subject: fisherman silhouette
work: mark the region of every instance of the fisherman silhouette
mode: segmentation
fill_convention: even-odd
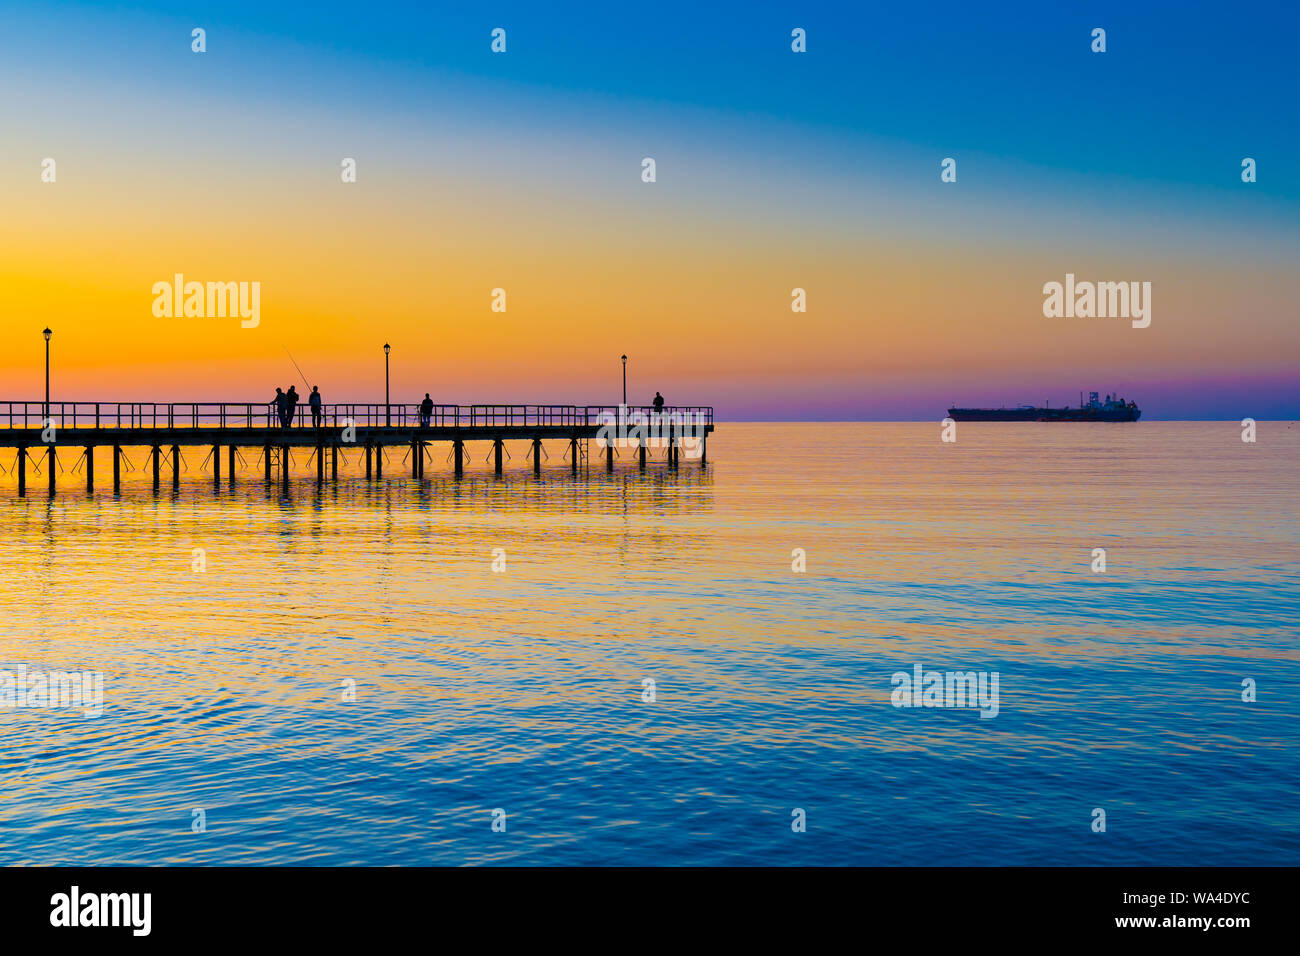
[[[275,414],[283,428],[284,425],[285,395],[281,389],[277,387],[275,397],[270,403],[274,408]]]
[[[283,420],[283,427],[288,428],[291,426],[296,412],[296,408],[299,401],[299,397],[295,387],[291,385],[285,396]]]
[[[321,424],[322,408],[322,399],[317,386],[313,386],[312,391],[309,396],[309,403],[311,410],[312,420],[314,428],[319,428]]]
[[[653,407],[655,412],[658,413],[662,412],[664,405],[664,397],[657,391],[653,401]]]
[[[420,427],[429,427],[433,408],[433,403],[428,392],[425,396],[419,407],[419,415]]]

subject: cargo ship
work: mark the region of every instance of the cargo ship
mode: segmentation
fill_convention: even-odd
[[[1023,405],[1012,408],[964,408],[952,407],[948,409],[948,416],[956,421],[1008,422],[1013,421],[1118,422],[1133,422],[1139,419],[1141,412],[1136,403],[1116,396],[1107,395],[1103,401],[1098,392],[1092,391],[1086,404],[1081,400],[1078,408],[1066,406],[1058,408]]]

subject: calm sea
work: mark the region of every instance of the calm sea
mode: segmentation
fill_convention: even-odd
[[[250,462],[232,489],[194,471],[156,496],[142,468],[116,497],[68,474],[51,502],[39,476],[25,500],[0,483],[1,669],[102,671],[104,711],[0,708],[0,864],[1293,864],[1300,861],[1300,424],[1260,423],[1257,443],[1243,443],[1237,424],[1139,422],[1135,425],[961,424],[955,445],[933,424],[719,425],[705,471],[694,462],[570,478],[558,444],[537,480],[518,445],[503,479],[492,478],[480,447],[463,482],[442,464],[417,483],[395,454],[382,482],[366,482],[354,462],[319,491],[305,458],[286,498]],[[922,670],[998,673],[999,711],[891,705],[892,675]],[[1095,548],[1105,549],[1106,571],[1093,572]]]

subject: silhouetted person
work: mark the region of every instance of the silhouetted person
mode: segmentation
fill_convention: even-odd
[[[275,396],[270,404],[274,407],[274,412],[282,427],[284,426],[285,395],[281,389],[277,387]]]
[[[428,392],[425,396],[419,407],[419,419],[421,427],[429,427],[433,408],[433,403]]]
[[[311,411],[313,426],[315,428],[319,428],[321,424],[322,408],[322,399],[317,386],[313,386],[312,391],[309,396],[309,403]]]
[[[662,412],[664,405],[664,397],[657,391],[653,401],[653,408],[655,413],[657,414]]]
[[[285,409],[283,423],[283,427],[288,428],[290,427],[294,419],[299,398],[296,387],[291,385],[285,396]]]

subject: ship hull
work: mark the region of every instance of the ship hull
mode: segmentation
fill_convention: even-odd
[[[1136,408],[1110,409],[1092,409],[1087,407],[1080,409],[1026,408],[1002,409],[948,408],[948,416],[956,421],[1008,422],[1013,421],[1092,422],[1135,422],[1140,418],[1141,410]]]
[[[1037,421],[1041,410],[1032,408],[996,409],[950,408],[947,415],[956,421],[979,421],[998,422],[1021,421]]]

